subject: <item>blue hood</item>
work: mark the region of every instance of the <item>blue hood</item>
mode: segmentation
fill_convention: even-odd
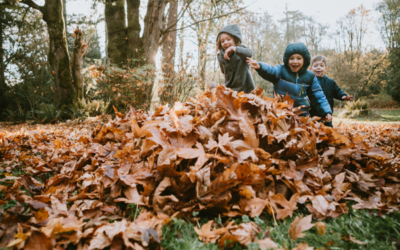
[[[311,56],[307,47],[304,43],[292,43],[287,46],[283,58],[284,64],[288,71],[292,73],[293,73],[290,68],[288,62],[290,57],[295,54],[299,54],[303,57],[304,61],[303,67],[302,67],[298,73],[301,74],[305,73],[310,65],[311,60]]]

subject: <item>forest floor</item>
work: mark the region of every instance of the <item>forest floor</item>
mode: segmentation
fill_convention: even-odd
[[[338,118],[338,115],[345,109],[335,109],[334,112],[334,125],[338,125],[341,123],[345,124],[360,123],[365,123],[363,122],[372,123],[377,123],[375,124],[384,123],[393,123],[400,122],[400,109],[372,109],[372,113],[368,116],[367,117],[347,118]]]
[[[212,219],[216,225],[226,225],[234,221],[236,226],[254,224],[263,230],[257,234],[260,244],[253,238],[254,242],[247,244],[247,249],[259,249],[263,238],[267,235],[281,248],[290,249],[400,249],[400,212],[389,213],[385,214],[373,209],[365,210],[353,210],[356,201],[348,201],[348,211],[337,218],[329,218],[323,219],[321,224],[306,231],[305,236],[292,240],[289,232],[296,218],[311,214],[305,204],[297,204],[298,209],[293,212],[293,216],[277,221],[266,210],[258,216],[252,217],[245,215],[233,217],[219,216],[196,212],[187,217],[175,218],[163,225],[159,244],[165,249],[244,249],[239,243],[229,244],[229,239],[225,242],[226,246],[220,241],[216,243],[207,243],[199,239],[198,231],[203,230]],[[37,225],[42,221],[53,217],[43,207],[50,211],[45,203],[50,203],[44,196],[38,196],[43,202],[19,204],[10,198],[17,193],[26,199],[38,192],[38,188],[49,182],[64,182],[60,178],[68,178],[61,173],[69,168],[58,169],[54,166],[67,161],[73,156],[62,153],[72,146],[71,142],[79,139],[79,143],[89,145],[90,135],[100,123],[94,119],[82,123],[72,122],[53,125],[31,125],[21,124],[13,126],[0,123],[0,139],[4,136],[9,142],[20,143],[18,147],[13,148],[11,160],[0,159],[3,165],[0,165],[0,188],[1,212],[7,209],[12,216],[16,216],[22,220],[26,217],[34,217]],[[382,109],[373,111],[380,115],[369,119],[344,119],[334,118],[334,124],[340,133],[348,135],[357,135],[361,133],[366,140],[379,136],[378,132],[383,134],[387,131],[399,131],[400,109],[391,110]],[[11,228],[9,224],[2,224],[0,217],[0,249],[12,249],[12,247],[1,248],[7,236],[8,246],[21,246],[28,237],[42,239],[43,233],[26,232],[29,224],[18,224],[18,233],[15,240],[11,242],[17,229]],[[134,221],[140,211],[136,205],[123,207],[116,206],[127,213],[123,217]],[[64,204],[55,203],[60,207],[54,208],[53,200],[51,200],[53,212],[62,207],[71,209],[74,195],[80,195],[70,189],[68,194],[69,200]],[[112,210],[115,206],[104,206],[100,210],[106,214],[109,224],[122,218],[112,217]],[[393,148],[387,144],[375,144],[382,145],[381,149],[387,152],[398,152],[398,142]],[[42,170],[38,173],[36,169],[27,166],[36,166],[38,161],[42,168],[53,166],[57,171]],[[54,227],[52,236],[59,242],[61,234],[68,230],[62,227],[58,235]],[[45,193],[57,192],[60,199],[65,202],[62,198],[66,194],[54,187]],[[101,148],[94,148],[92,143],[91,150],[101,155],[107,147]],[[51,145],[61,156],[57,158],[50,150]],[[118,241],[114,240],[110,249],[117,249]],[[90,179],[84,181],[82,185],[94,185]],[[34,147],[34,140],[46,142]],[[72,245],[62,245],[67,249],[77,249]],[[13,189],[14,180],[18,183],[17,190]],[[55,215],[61,218],[67,216],[61,213]],[[17,167],[8,168],[10,162]],[[91,165],[86,165],[84,169],[91,169]],[[27,244],[30,248],[33,244],[28,240]],[[139,245],[135,244],[136,249],[142,249]],[[92,223],[100,223],[100,218]],[[85,175],[91,171],[79,173]],[[82,149],[75,145],[77,151]],[[44,226],[41,230],[45,234]],[[22,149],[23,153],[16,152]],[[15,230],[10,233],[6,230]],[[336,110],[337,115],[341,110]],[[21,179],[21,184],[16,180]],[[48,165],[43,165],[45,161]]]

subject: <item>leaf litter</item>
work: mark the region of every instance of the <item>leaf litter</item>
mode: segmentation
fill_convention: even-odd
[[[63,249],[72,245],[79,249],[118,249],[123,245],[130,249],[160,248],[162,227],[176,217],[191,217],[195,213],[229,217],[244,216],[256,217],[266,211],[279,221],[291,216],[299,204],[305,204],[311,215],[303,218],[296,218],[288,233],[293,240],[306,235],[302,232],[314,226],[310,221],[338,217],[348,212],[347,201],[355,201],[354,209],[375,209],[384,214],[398,211],[400,202],[399,145],[400,129],[398,125],[372,127],[357,125],[342,126],[336,130],[322,125],[314,119],[300,116],[300,108],[293,108],[293,101],[288,97],[266,98],[260,88],[249,94],[238,93],[220,86],[184,103],[176,102],[172,109],[161,105],[154,113],[131,109],[125,116],[116,110],[116,118],[101,126],[95,123],[72,126],[68,124],[31,126],[12,126],[0,133],[1,174],[0,184],[1,204],[0,229],[1,245],[22,249]],[[236,243],[245,246],[255,242],[262,248],[279,248],[269,234],[252,221],[239,224],[229,220],[223,224],[211,220],[202,226],[196,226],[195,230],[200,240],[217,244],[222,247]],[[319,234],[325,234],[324,223],[317,223]],[[307,244],[299,244],[297,249],[309,249]],[[348,240],[359,242],[349,235]]]

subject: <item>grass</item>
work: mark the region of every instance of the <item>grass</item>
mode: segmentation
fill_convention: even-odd
[[[341,122],[344,123],[374,122],[383,123],[387,123],[400,122],[400,109],[372,109],[372,114],[366,117],[348,118],[338,118],[338,114],[342,112],[345,109],[335,109],[334,112],[334,124],[336,125]]]
[[[400,212],[379,216],[376,211],[358,210],[353,210],[349,205],[349,213],[345,214],[338,218],[329,218],[323,221],[326,225],[326,235],[319,236],[315,227],[306,232],[306,236],[298,239],[292,242],[288,234],[290,225],[296,216],[305,215],[309,214],[305,207],[301,206],[295,213],[293,217],[277,222],[277,226],[274,226],[273,219],[269,214],[262,214],[259,219],[258,217],[251,219],[263,229],[271,231],[271,237],[280,247],[290,249],[300,243],[305,242],[310,246],[320,249],[396,249],[395,242],[399,242],[400,238]],[[203,244],[199,239],[193,228],[195,225],[188,221],[180,219],[175,219],[163,228],[163,237],[161,244],[164,249],[176,249],[180,250],[195,249],[218,249],[217,244]],[[358,240],[367,243],[365,246],[348,241],[343,238],[348,235],[354,237]],[[235,219],[236,221],[241,222],[250,220],[246,215]],[[235,246],[225,249],[243,249],[237,244]],[[202,224],[213,218],[202,218]],[[258,249],[256,245],[252,245],[250,249]],[[221,218],[225,221],[229,218]]]

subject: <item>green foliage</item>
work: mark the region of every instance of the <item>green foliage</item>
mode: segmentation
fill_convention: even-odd
[[[23,110],[19,105],[18,109],[8,109],[4,112],[3,116],[9,120],[15,122],[13,123],[21,122],[25,122],[31,118],[31,116],[30,111],[27,111]]]
[[[17,206],[18,202],[14,200],[8,200],[7,203],[2,205],[1,208],[5,210],[6,210],[13,207]]]
[[[54,123],[60,121],[64,115],[67,115],[67,113],[64,105],[60,107],[58,105],[42,103],[40,104],[39,104],[38,108],[35,112],[36,116],[35,119],[37,122],[44,123]]]
[[[129,203],[127,207],[130,211],[129,215],[132,221],[135,221],[137,217],[138,217],[142,209],[143,208],[140,208],[137,204],[133,203],[130,204]]]

